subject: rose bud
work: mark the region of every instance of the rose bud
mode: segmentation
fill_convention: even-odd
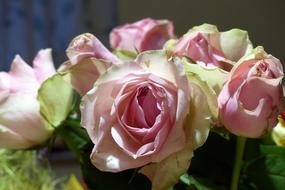
[[[0,72],[0,148],[16,149],[29,148],[40,144],[46,141],[51,136],[53,129],[43,118],[40,113],[40,106],[37,97],[38,90],[43,81],[55,73],[55,68],[54,68],[50,49],[40,50],[33,62],[33,68],[28,65],[18,54],[14,59],[9,72]]]
[[[131,24],[126,24],[122,26],[117,27],[112,30],[110,34],[110,44],[113,49],[125,50],[133,52],[140,52],[150,50],[162,49],[165,42],[169,39],[174,37],[174,28],[172,22],[165,20],[156,20],[149,18],[144,19]]]
[[[277,123],[278,114],[282,105],[282,99],[283,95],[281,83],[283,76],[283,70],[282,65],[279,60],[271,55],[269,55],[264,51],[262,47],[257,47],[252,53],[238,62],[233,69],[229,78],[218,97],[219,112],[221,121],[228,130],[234,134],[241,136],[254,138],[259,137],[274,127]]]
[[[237,29],[233,29],[225,32],[219,32],[216,26],[207,24],[202,24],[204,25],[194,27],[181,37],[177,42],[172,45],[172,54],[179,56],[185,56],[196,62],[197,64],[208,67],[218,67],[229,72],[233,65],[233,64],[239,60],[240,58],[249,53],[252,49],[252,45],[249,40],[247,32],[242,30]]]

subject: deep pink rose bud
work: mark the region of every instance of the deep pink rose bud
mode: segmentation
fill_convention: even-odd
[[[273,128],[277,123],[278,114],[282,105],[282,90],[281,81],[283,77],[283,70],[282,65],[278,59],[265,53],[262,47],[257,47],[252,54],[239,61],[232,71],[229,79],[224,86],[218,98],[220,118],[223,124],[228,130],[237,135],[254,138],[259,137],[269,130]]]
[[[119,49],[137,52],[140,52],[148,50],[152,50],[161,49],[166,41],[174,36],[174,28],[172,22],[165,20],[156,20],[149,18],[144,19],[131,24],[128,24],[114,28],[110,35],[110,44],[113,49]]]

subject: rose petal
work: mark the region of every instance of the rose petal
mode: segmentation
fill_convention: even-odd
[[[68,58],[69,58],[72,65],[76,65],[77,64],[84,59],[94,57],[92,58],[103,59],[112,63],[115,64],[121,61],[107,49],[95,36],[89,33],[85,33],[80,35],[73,39],[69,45],[69,46],[66,51]]]
[[[61,73],[65,75],[64,78],[67,82],[71,84],[74,89],[82,96],[88,92],[93,86],[95,82],[99,77],[101,75],[106,72],[109,67],[110,67],[111,63],[103,60],[99,60],[94,58],[89,58],[82,61],[78,64],[70,68],[70,70],[65,71],[61,71]],[[70,62],[63,63],[67,65],[70,64],[68,63]]]
[[[0,148],[13,149],[24,149],[30,147],[34,144],[34,142],[30,141],[19,134],[0,124]]]
[[[9,95],[10,91],[10,75],[9,77],[8,73],[4,72],[0,72],[0,103],[6,99]]]
[[[56,73],[53,62],[51,53],[51,49],[44,49],[39,51],[33,62],[34,71],[37,79],[38,80],[40,84],[41,83],[45,80],[51,76]]]
[[[164,160],[158,163],[148,165],[143,167],[139,172],[147,176],[152,182],[152,190],[161,190],[168,189],[178,181],[180,176],[187,172],[193,155],[193,151],[200,146],[206,141],[209,132],[210,126],[209,128],[210,123],[208,119],[207,119],[210,115],[210,111],[207,104],[206,97],[203,92],[199,87],[191,83],[189,84],[190,90],[191,104],[190,108],[190,112],[185,123],[184,127],[186,131],[186,146],[180,151],[171,155]]]
[[[12,92],[14,93],[19,92],[36,92],[39,87],[39,83],[37,80],[33,69],[28,65],[24,61],[19,55],[16,55],[12,63],[10,72],[9,73],[11,81],[10,86],[11,93]]]
[[[44,121],[40,114],[39,109],[39,104],[34,96],[28,93],[10,94],[9,98],[0,105],[0,118],[1,124],[7,128],[14,133],[18,134],[24,139],[30,143],[26,143],[22,146],[28,146],[33,143],[34,145],[39,144],[45,141],[51,135],[52,129],[49,130],[48,123]]]

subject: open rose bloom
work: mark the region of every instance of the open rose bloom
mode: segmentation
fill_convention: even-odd
[[[142,170],[153,182],[153,189],[163,189],[170,186],[177,180],[170,177],[170,173],[174,173],[178,177],[187,171],[194,150],[204,142],[207,136],[209,130],[207,117],[209,117],[209,113],[207,104],[203,104],[204,96],[198,86],[188,82],[181,63],[178,59],[174,61],[169,61],[164,51],[151,51],[140,54],[136,60],[122,64],[114,65],[105,73],[99,77],[94,86],[83,98],[81,106],[82,120],[82,124],[86,129],[92,141],[95,145],[91,157],[92,163],[102,171],[116,172],[128,169],[141,167],[153,163]],[[200,101],[200,114],[195,114],[191,115],[190,102],[194,107],[197,106]],[[177,159],[180,161],[180,166],[171,164]],[[163,182],[159,181],[163,178]]]

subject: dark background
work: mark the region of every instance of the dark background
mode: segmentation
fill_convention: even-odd
[[[220,30],[227,30],[233,28],[240,28],[248,31],[250,35],[251,40],[255,46],[260,45],[264,46],[266,51],[278,58],[284,63],[285,59],[285,0],[279,0],[175,0],[77,0],[0,0],[0,70],[8,70],[11,62],[15,54],[19,54],[30,64],[37,51],[41,48],[49,47],[53,48],[53,55],[57,66],[66,59],[64,51],[73,37],[84,32],[89,32],[93,33],[108,46],[108,35],[111,29],[117,25],[136,21],[145,17],[161,18],[165,18],[173,21],[175,26],[176,34],[180,35],[184,33],[193,26],[208,23],[217,25]]]

